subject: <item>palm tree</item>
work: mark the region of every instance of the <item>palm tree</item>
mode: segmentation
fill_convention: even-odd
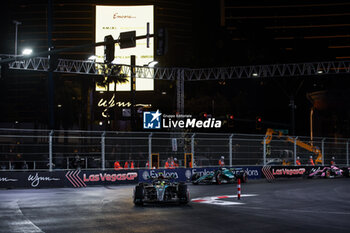
[[[108,64],[101,64],[101,66],[99,69],[100,73],[102,74],[102,78],[98,78],[96,79],[96,83],[98,86],[103,88],[109,91],[109,84],[114,83],[114,91],[116,91],[116,85],[121,83],[125,83],[128,82],[127,78],[127,74],[121,73],[121,67],[120,65]]]
[[[109,63],[110,64],[103,64],[99,65],[101,66],[99,70],[102,75],[102,77],[96,79],[96,85],[102,88],[107,91],[109,91],[110,84],[114,83],[114,89],[113,93],[115,96],[117,88],[117,84],[125,83],[128,82],[128,78],[127,80],[128,75],[126,73],[122,73],[122,66]],[[108,116],[108,120],[114,120],[115,116],[114,111],[111,107],[107,107]],[[111,126],[107,125],[109,129],[109,127]]]

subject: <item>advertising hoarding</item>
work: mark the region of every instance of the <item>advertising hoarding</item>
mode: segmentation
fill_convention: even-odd
[[[136,31],[136,36],[146,35],[147,31],[147,22],[150,26],[150,34],[153,34],[154,16],[154,9],[153,5],[131,6],[114,6],[96,5],[95,40],[98,42],[104,41],[104,37],[108,35],[112,35],[114,39],[118,38],[121,32]],[[147,40],[145,39],[137,40],[134,48],[121,49],[117,43],[115,46],[115,58],[113,62],[115,64],[121,64],[130,65],[130,55],[136,55],[136,65],[141,66],[147,65],[149,63],[154,60],[154,42],[153,38],[150,38],[149,48],[147,48]],[[154,91],[154,83],[153,79],[136,78],[136,91]],[[96,62],[104,62],[104,46],[97,46],[95,52],[96,57]],[[122,84],[118,84],[116,88],[117,91],[130,91],[130,74],[127,74],[128,78],[128,82]],[[111,83],[109,87],[109,91],[114,91],[114,83]],[[105,88],[97,87],[96,91],[105,91]]]

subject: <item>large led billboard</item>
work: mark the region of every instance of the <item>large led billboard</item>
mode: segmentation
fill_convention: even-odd
[[[106,35],[112,35],[114,39],[118,38],[121,32],[131,31],[136,30],[136,36],[146,35],[147,31],[147,22],[150,26],[150,34],[153,34],[154,14],[154,9],[153,5],[131,6],[112,6],[96,5],[96,9],[95,38],[96,42],[103,42]],[[154,47],[153,38],[150,38],[149,48],[147,48],[147,43],[146,39],[138,40],[136,42],[136,47],[132,48],[121,49],[117,43],[115,46],[115,58],[113,63],[130,65],[130,55],[136,55],[136,65],[143,66],[154,60]],[[154,90],[154,83],[153,79],[148,79],[136,78],[136,91],[150,91]],[[104,46],[97,46],[95,52],[97,62],[104,62]],[[130,74],[127,74],[129,82],[117,85],[117,91],[130,91]],[[114,91],[114,84],[110,84],[109,91]]]

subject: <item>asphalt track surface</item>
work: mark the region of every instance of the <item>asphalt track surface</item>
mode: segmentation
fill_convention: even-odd
[[[78,189],[68,188],[52,189],[0,190],[0,232],[102,232],[216,232],[306,232],[310,233],[331,232],[350,232],[350,178],[327,180],[323,179],[311,180],[298,179],[278,181],[271,183],[263,181],[242,184],[242,194],[255,194],[255,196],[244,196],[239,200],[235,197],[229,197],[236,194],[236,185],[189,185],[192,202],[185,206],[169,205],[152,205],[141,207],[135,207],[132,202],[132,191],[134,186],[129,185],[121,186],[95,187]]]

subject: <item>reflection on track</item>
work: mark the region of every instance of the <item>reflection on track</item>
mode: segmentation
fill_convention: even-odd
[[[219,196],[203,197],[197,198],[190,200],[194,203],[201,203],[205,204],[222,205],[241,205],[245,204],[243,200],[242,199],[238,200],[237,197],[237,195],[221,195]],[[241,198],[258,196],[258,194],[241,194]]]
[[[0,232],[10,233],[15,232],[111,232],[189,232],[193,233],[238,232],[278,232],[327,232],[348,233],[350,212],[350,179],[314,180],[291,179],[286,181],[277,181],[273,183],[268,183],[264,181],[247,183],[242,185],[241,199],[237,200],[237,190],[235,185],[188,185],[192,202],[185,206],[171,205],[147,205],[143,207],[135,207],[132,198],[134,185],[128,185],[101,187],[92,187],[76,189],[54,189],[0,190]]]

